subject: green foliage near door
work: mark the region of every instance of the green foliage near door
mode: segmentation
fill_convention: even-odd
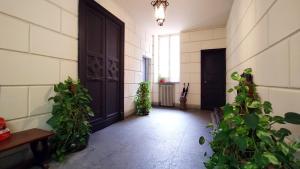
[[[94,115],[89,105],[91,101],[91,98],[87,90],[81,85],[79,81],[75,81],[70,78],[63,82],[65,83],[60,83],[54,86],[54,90],[57,95],[48,99],[54,101],[52,112],[52,116],[47,122],[53,129],[55,133],[54,137],[51,141],[51,146],[53,153],[54,158],[59,161],[63,161],[66,154],[73,152],[78,151],[86,147],[88,140],[91,127],[88,121],[89,117]]]
[[[137,115],[148,115],[150,111],[151,107],[150,89],[150,84],[147,80],[146,82],[141,82],[137,91],[135,99],[136,111]]]
[[[289,140],[291,133],[288,129],[282,128],[274,127],[275,124],[286,124],[284,123],[300,124],[300,114],[290,112],[285,114],[284,117],[271,115],[272,111],[272,106],[270,102],[261,100],[257,93],[255,84],[246,79],[249,77],[252,79],[252,70],[249,68],[244,71],[242,77],[238,72],[234,72],[230,77],[239,84],[227,92],[231,93],[235,91],[237,94],[233,103],[227,104],[222,108],[224,116],[218,127],[219,128],[212,130],[213,140],[210,144],[213,151],[213,154],[205,164],[206,168],[211,169],[265,169],[296,169],[300,168],[300,161],[295,159],[295,153],[300,150],[300,142]],[[199,140],[199,144],[204,144],[205,140],[203,136]]]

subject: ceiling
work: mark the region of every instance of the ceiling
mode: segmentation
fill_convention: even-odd
[[[184,30],[188,30],[196,28],[207,28],[218,27],[226,25],[226,24],[233,0],[167,0],[170,4],[167,9],[166,14],[166,20],[163,27],[159,27],[156,22],[154,16],[154,10],[150,3],[151,3],[151,0],[114,0],[117,4],[124,8],[135,21],[138,26],[157,34],[164,34],[177,33]]]

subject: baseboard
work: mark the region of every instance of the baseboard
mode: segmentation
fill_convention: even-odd
[[[201,106],[199,105],[187,104],[187,108],[189,109],[193,109],[200,110],[201,108]]]
[[[199,105],[187,104],[187,108],[189,109],[193,109],[200,110],[201,108],[201,106]],[[152,106],[155,107],[160,107],[159,102],[152,102]],[[180,108],[180,103],[175,103],[175,107],[178,108]]]
[[[130,110],[126,112],[124,112],[124,117],[125,119],[135,114],[137,112],[135,111],[137,110],[134,109]]]
[[[159,102],[152,102],[152,106],[155,107],[159,106]]]

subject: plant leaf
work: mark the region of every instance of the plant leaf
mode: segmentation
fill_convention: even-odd
[[[247,147],[247,139],[244,137],[237,137],[235,140],[236,143],[241,151],[245,151]]]
[[[271,134],[267,132],[260,130],[258,130],[256,134],[258,138],[260,138],[262,140],[269,138],[271,138]]]
[[[58,92],[58,85],[54,85],[54,92]]]
[[[234,109],[232,105],[228,104],[227,104],[222,108],[224,109],[224,113],[234,113]]]
[[[202,135],[199,139],[199,144],[202,145],[205,143],[205,139]]]
[[[263,108],[265,113],[268,114],[272,112],[272,104],[270,102],[266,101],[263,103]]]
[[[293,124],[300,124],[300,114],[292,112],[289,112],[285,114],[285,118],[284,118],[286,122]]]
[[[249,74],[247,75],[252,74],[252,68],[248,68],[246,69],[245,69],[243,73],[245,74]]]
[[[264,152],[263,155],[263,157],[267,158],[269,162],[275,165],[279,165],[280,163],[276,157],[276,155],[275,157],[272,153],[268,152]]]
[[[290,130],[283,128],[282,128],[276,132],[276,134],[279,138],[280,136],[280,139],[284,139],[287,135],[288,136],[292,134]]]
[[[257,165],[255,163],[247,162],[243,167],[243,169],[258,169]]]
[[[231,74],[231,78],[236,81],[238,81],[242,78],[241,77],[238,72],[234,72]]]
[[[246,99],[247,98],[247,94],[243,92],[244,93],[239,93],[239,95],[237,95],[235,99],[237,103],[238,103],[242,104]]]
[[[249,128],[254,129],[257,127],[259,122],[259,118],[256,114],[252,113],[251,114],[247,114],[245,117],[245,123]]]
[[[260,101],[252,101],[254,102],[250,102],[252,103],[247,106],[250,108],[259,108],[261,105]]]
[[[283,117],[279,116],[274,116],[273,118],[272,116],[272,121],[277,122],[275,123],[285,124],[285,119]]]
[[[288,155],[289,151],[289,149],[286,145],[281,142],[278,142],[277,144],[279,148],[283,153],[284,155]]]
[[[226,92],[231,93],[235,90],[232,88],[231,88]]]
[[[90,117],[94,117],[94,113],[91,111],[89,111],[88,114]]]
[[[300,142],[293,142],[295,143],[291,144],[291,146],[294,150],[298,151],[300,148]]]

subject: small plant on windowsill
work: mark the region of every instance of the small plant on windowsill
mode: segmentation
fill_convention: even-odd
[[[141,82],[137,91],[135,99],[136,110],[136,114],[139,115],[148,115],[150,111],[151,107],[150,89],[150,85],[149,81],[145,81],[147,82]]]
[[[159,84],[163,84],[167,82],[166,78],[167,80],[167,78],[160,76],[159,77]]]
[[[49,101],[52,100],[54,101],[52,112],[52,116],[47,122],[53,129],[56,135],[50,140],[52,153],[54,158],[59,161],[63,161],[66,154],[84,149],[87,145],[90,131],[91,127],[88,121],[89,117],[93,116],[93,113],[89,105],[91,101],[91,98],[87,90],[81,85],[79,81],[74,81],[69,77],[64,83],[60,83],[54,86],[54,90],[56,94],[54,97],[49,98]]]
[[[274,128],[274,124],[283,124],[287,123],[296,124],[300,124],[300,114],[290,112],[285,114],[284,117],[271,115],[272,111],[272,105],[269,101],[262,102],[257,93],[255,84],[252,81],[252,70],[249,68],[244,71],[242,76],[235,71],[231,76],[233,80],[238,82],[238,85],[228,91],[229,93],[236,91],[237,94],[235,100],[232,104],[227,104],[222,108],[224,116],[219,125],[218,128],[212,131],[213,141],[210,143],[213,153],[209,160],[205,164],[206,168],[211,169],[219,168],[230,169],[273,169],[277,168],[282,169],[296,169],[300,168],[300,161],[295,159],[295,154],[300,148],[300,142],[290,140],[288,136],[292,134],[287,128],[281,128],[278,130]],[[205,143],[204,137],[200,137],[199,142],[201,145]]]

